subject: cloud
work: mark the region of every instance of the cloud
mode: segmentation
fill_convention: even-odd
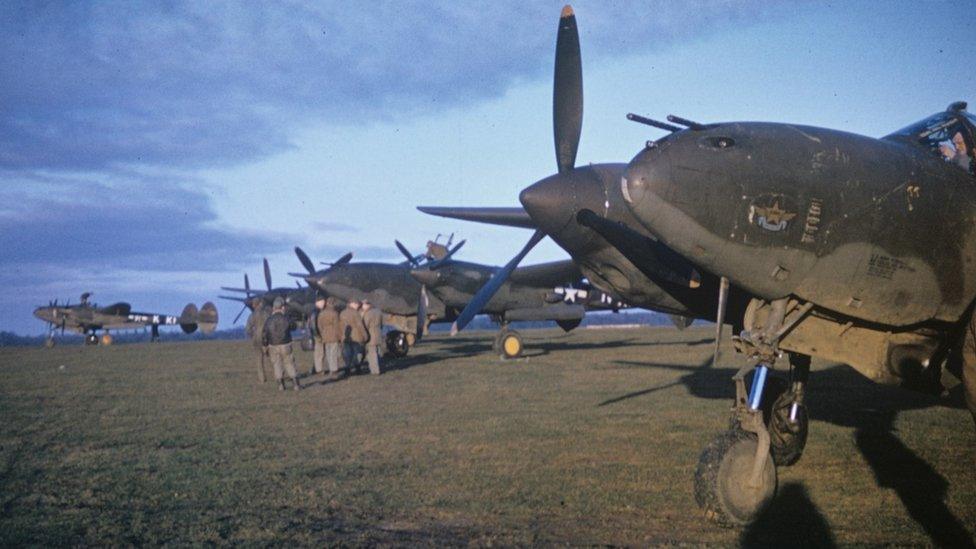
[[[311,120],[342,124],[399,119],[499,96],[514,82],[550,73],[559,4],[511,0],[487,3],[402,1],[356,3],[256,2],[3,2],[0,10],[0,168],[23,169],[97,170],[122,165],[174,166],[188,168],[234,165],[287,149],[293,129]],[[725,25],[744,24],[769,10],[757,2],[693,1],[683,3],[638,1],[578,5],[585,62],[665,47],[676,40],[693,39]]]
[[[353,233],[358,231],[358,228],[348,224],[335,222],[316,222],[312,227],[317,231],[333,233],[337,232],[348,233]]]
[[[108,176],[60,175],[34,175],[18,176],[3,189],[0,207],[0,269],[37,276],[40,271],[84,267],[94,272],[123,268],[148,271],[217,271],[235,267],[264,253],[280,250],[295,240],[294,236],[243,231],[218,226],[209,195],[200,190],[187,188],[185,183],[171,181],[166,184],[126,177],[116,181],[103,181]]]

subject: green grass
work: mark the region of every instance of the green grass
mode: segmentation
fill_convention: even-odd
[[[870,384],[848,368],[816,362],[807,397],[812,417],[808,448],[797,466],[779,469],[780,495],[766,517],[746,533],[705,523],[693,501],[691,479],[701,448],[725,426],[733,392],[730,376],[742,362],[727,348],[721,368],[704,367],[711,353],[710,330],[636,329],[525,332],[528,358],[503,363],[489,353],[491,333],[432,337],[382,377],[358,376],[327,385],[306,377],[306,391],[280,393],[272,383],[257,384],[253,356],[247,341],[124,345],[105,348],[0,349],[0,544],[382,544],[576,544],[747,543],[932,544],[976,532],[976,432],[968,412],[899,390]],[[298,353],[300,372],[309,370],[312,354]]]

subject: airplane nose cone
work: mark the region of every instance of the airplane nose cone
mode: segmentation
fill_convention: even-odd
[[[420,283],[429,287],[436,285],[440,279],[440,273],[429,269],[415,269],[410,272],[412,277]]]
[[[541,180],[523,190],[520,194],[520,201],[525,209],[536,223],[545,231],[550,234],[558,233],[573,217],[576,207],[574,196],[575,195],[573,181],[569,177],[557,174]]]

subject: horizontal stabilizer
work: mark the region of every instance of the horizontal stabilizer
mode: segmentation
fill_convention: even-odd
[[[225,296],[221,295],[217,297],[219,298],[234,301],[242,303],[246,303],[250,301],[249,299],[241,297],[235,296]]]
[[[523,208],[519,207],[433,207],[421,206],[417,208],[421,212],[442,217],[464,220],[489,224],[531,229],[536,229],[537,225]]]

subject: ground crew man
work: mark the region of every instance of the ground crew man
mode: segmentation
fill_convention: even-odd
[[[334,298],[330,297],[325,299],[316,319],[316,328],[318,333],[319,343],[316,348],[316,361],[320,360],[320,348],[329,372],[329,379],[339,379],[339,366],[338,362],[340,351],[339,347],[340,335],[339,313],[336,307]]]
[[[362,359],[363,345],[367,339],[366,329],[362,317],[359,312],[360,304],[358,300],[351,300],[339,316],[340,338],[343,345],[343,355],[348,374],[353,372],[353,368],[358,369]]]
[[[313,333],[314,344],[313,363],[311,374],[316,374],[324,372],[325,351],[321,333],[319,326],[319,320],[325,307],[325,297],[318,296],[315,301],[315,311],[313,314],[311,325]]]
[[[269,354],[280,390],[284,390],[285,386],[283,373],[293,380],[293,388],[296,392],[301,388],[296,374],[292,345],[290,322],[285,315],[285,304],[282,298],[276,297],[273,303],[272,314],[264,324],[262,341],[265,351]]]
[[[250,304],[252,311],[248,318],[245,329],[247,337],[251,340],[254,351],[258,358],[257,362],[258,368],[258,380],[262,383],[266,383],[265,358],[265,353],[263,347],[263,330],[264,324],[269,314],[266,306],[260,297],[256,297],[251,300]]]
[[[369,300],[364,300],[362,305],[363,313],[363,319],[367,332],[368,339],[365,345],[365,353],[369,366],[370,371],[373,376],[381,374],[379,358],[379,347],[382,341],[382,314],[380,310],[373,307]]]

